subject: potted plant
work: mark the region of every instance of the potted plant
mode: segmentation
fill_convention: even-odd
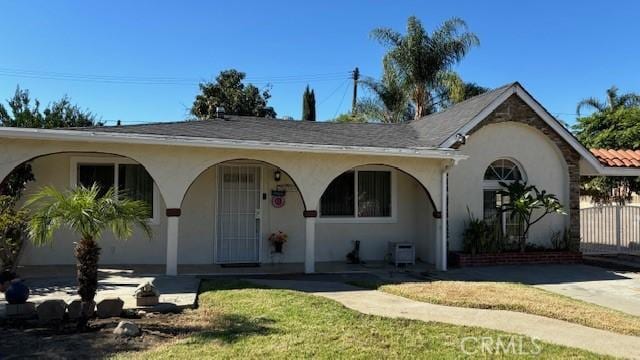
[[[287,234],[281,231],[276,231],[278,232],[273,233],[269,236],[269,240],[273,246],[274,248],[274,252],[277,253],[282,253],[283,246],[287,241],[288,237]]]
[[[135,290],[134,295],[136,299],[136,306],[153,306],[158,304],[159,300],[159,296],[160,294],[156,287],[150,282],[145,282],[147,283],[142,284]]]

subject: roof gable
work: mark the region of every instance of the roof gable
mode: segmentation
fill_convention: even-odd
[[[445,111],[427,116],[412,122],[420,137],[438,137],[438,146],[444,148],[450,148],[455,146],[460,136],[465,136],[469,134],[496,109],[513,95],[517,96],[533,110],[539,118],[543,121],[586,161],[596,169],[605,170],[592,153],[581,144],[569,130],[554,117],[517,82],[513,82],[455,105]],[[430,135],[432,127],[434,134]]]

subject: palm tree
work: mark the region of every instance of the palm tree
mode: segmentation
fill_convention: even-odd
[[[106,229],[110,229],[119,239],[129,239],[133,233],[133,225],[137,224],[143,229],[147,236],[151,237],[151,230],[147,222],[150,212],[148,205],[142,201],[131,200],[117,195],[113,188],[109,189],[104,195],[100,196],[101,188],[95,183],[89,188],[82,186],[63,192],[49,186],[44,187],[27,200],[26,206],[33,208],[28,226],[29,236],[35,246],[41,246],[52,243],[54,231],[62,226],[68,227],[78,234],[80,239],[75,248],[75,254],[77,261],[77,268],[78,292],[81,298],[82,306],[82,316],[79,324],[79,328],[85,328],[88,319],[86,310],[92,307],[97,288],[98,276],[98,262],[101,248],[96,244]]]
[[[618,93],[619,89],[615,85],[606,90],[607,98],[605,102],[593,97],[586,98],[579,102],[577,106],[576,112],[579,118],[581,109],[586,106],[594,109],[599,112],[604,112],[607,110],[614,110],[623,107],[633,107],[640,106],[640,95],[635,93],[627,93],[620,95]]]
[[[479,38],[474,34],[467,31],[467,25],[462,19],[454,18],[447,20],[430,34],[424,28],[419,20],[414,16],[408,18],[407,29],[407,34],[403,35],[389,28],[377,28],[372,31],[372,36],[390,49],[387,55],[400,72],[404,84],[408,90],[415,109],[415,119],[420,118],[436,110],[436,105],[434,99],[434,91],[441,86],[442,73],[450,70],[452,66],[460,62],[473,46],[479,45]]]
[[[439,85],[436,90],[439,100],[436,104],[441,108],[445,108],[486,92],[491,89],[479,85],[473,82],[466,82],[456,73],[452,71],[448,72],[442,72],[439,77]]]
[[[386,123],[394,123],[409,120],[413,117],[413,109],[408,95],[404,88],[397,70],[388,58],[384,58],[383,63],[384,67],[382,79],[378,81],[372,78],[366,78],[359,81],[375,96],[358,101],[357,112],[374,121]]]

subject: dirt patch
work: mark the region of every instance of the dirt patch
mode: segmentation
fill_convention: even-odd
[[[92,359],[109,357],[120,353],[141,351],[155,347],[164,343],[176,340],[201,329],[204,325],[198,319],[195,313],[198,310],[186,310],[178,314],[150,314],[143,316],[125,318],[139,326],[142,332],[140,336],[130,338],[122,337],[113,334],[113,330],[123,318],[96,319],[90,322],[90,331],[78,333],[73,323],[66,323],[55,326],[41,326],[37,322],[7,323],[0,323],[0,360],[29,358],[48,359]]]

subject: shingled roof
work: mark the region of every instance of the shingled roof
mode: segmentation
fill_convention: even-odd
[[[299,121],[227,115],[222,119],[157,123],[134,125],[95,127],[73,129],[80,131],[168,136],[255,141],[275,143],[297,143],[304,144],[395,148],[440,148],[445,140],[454,134],[513,85],[512,83],[464,101],[445,110],[407,123],[390,124],[368,123],[346,123]]]

